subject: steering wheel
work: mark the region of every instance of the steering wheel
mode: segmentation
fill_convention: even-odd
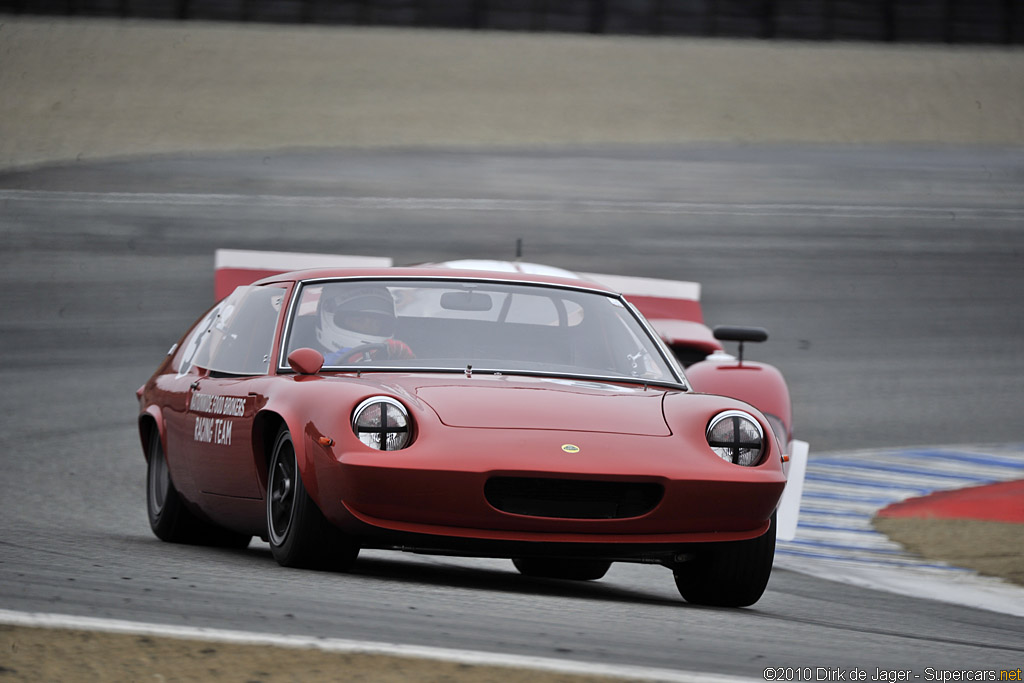
[[[344,359],[347,363],[356,364],[374,360],[366,355],[381,350],[385,351],[385,358],[390,356],[388,345],[386,342],[378,342],[374,343],[367,343],[353,348],[346,352]],[[362,356],[362,358],[354,358],[358,356]]]

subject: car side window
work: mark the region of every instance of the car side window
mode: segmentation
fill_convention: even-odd
[[[259,287],[247,286],[238,288],[207,314],[188,339],[178,374],[183,376],[191,366],[206,368],[212,372],[236,375],[260,375],[268,373],[275,332],[286,290],[279,287]]]

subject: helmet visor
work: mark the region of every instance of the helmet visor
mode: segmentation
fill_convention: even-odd
[[[334,324],[343,329],[362,334],[371,335],[375,337],[390,337],[394,335],[395,321],[394,317],[381,313],[361,311],[337,310],[333,316]]]

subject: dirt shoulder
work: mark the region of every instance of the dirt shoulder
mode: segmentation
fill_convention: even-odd
[[[0,625],[0,681],[52,681],[94,683],[133,681],[203,681],[263,683],[289,682],[346,681],[402,682],[411,681],[460,683],[572,683],[641,680],[626,678],[548,672],[499,666],[474,665],[411,657],[370,654],[329,652],[318,649],[231,644],[173,638],[88,631]]]
[[[641,144],[712,142],[751,143],[802,142],[1024,145],[1024,48],[811,43],[368,28],[128,21],[124,20],[0,17],[0,167],[142,154],[337,146]]]

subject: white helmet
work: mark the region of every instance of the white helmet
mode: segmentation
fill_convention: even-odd
[[[330,351],[354,348],[362,345],[384,342],[394,335],[395,317],[394,301],[387,288],[380,286],[326,285],[321,296],[319,327],[316,334],[319,342]]]

